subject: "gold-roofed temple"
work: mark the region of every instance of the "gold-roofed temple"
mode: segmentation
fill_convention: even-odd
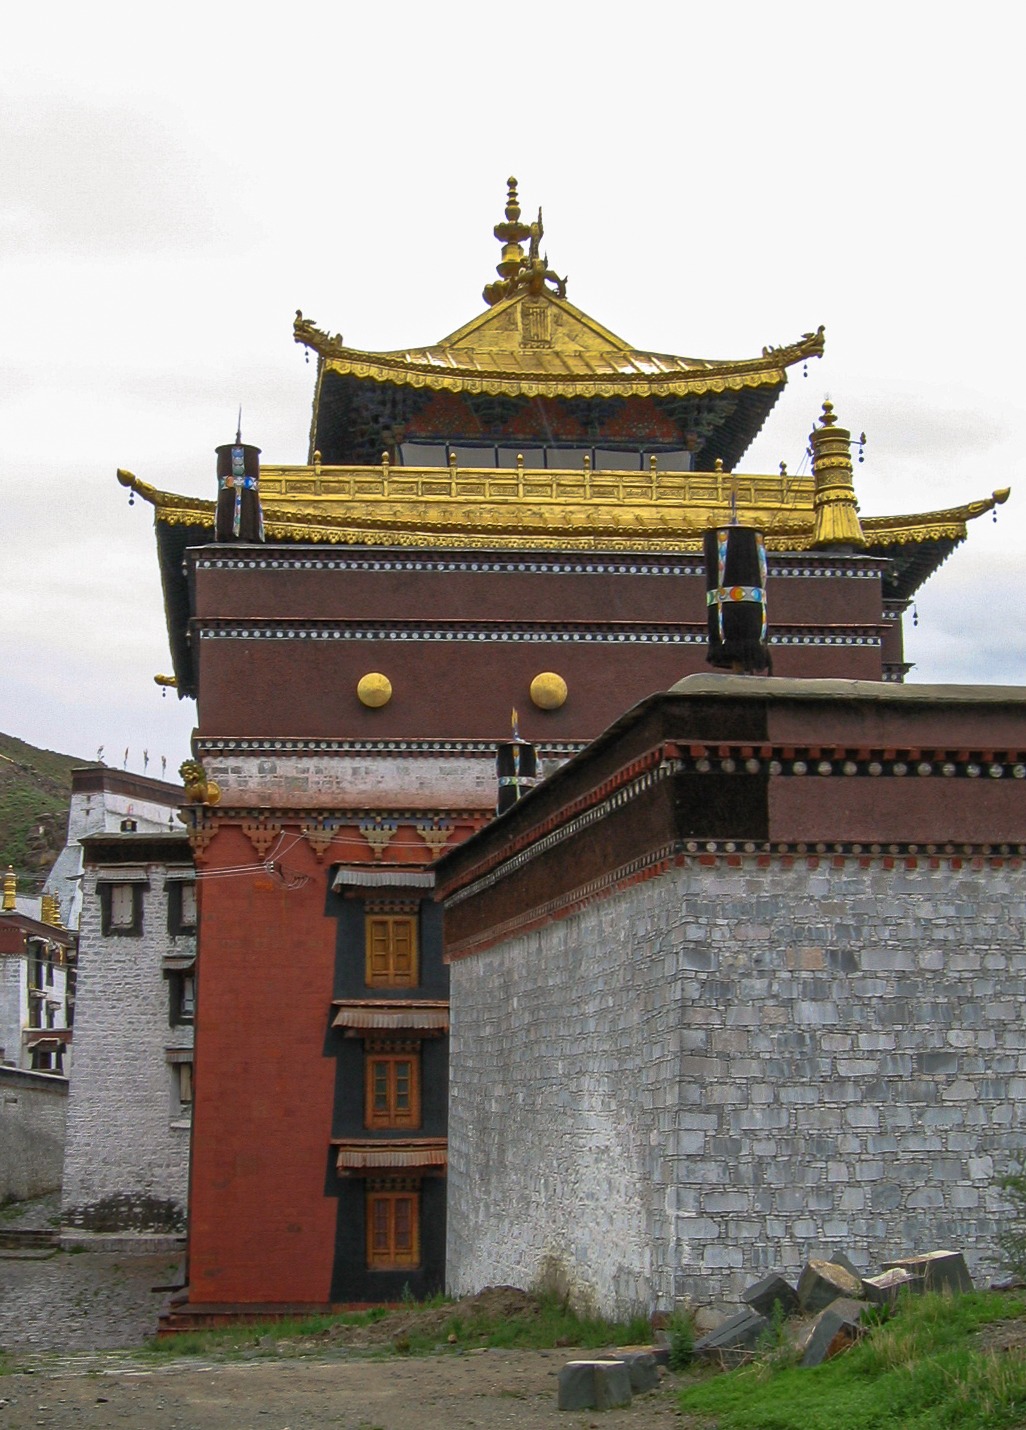
[[[764,714],[733,726],[708,708],[709,748],[658,743],[625,712],[640,706],[662,721],[662,693],[705,668],[711,633],[703,535],[711,529],[711,569],[732,517],[751,529],[759,579],[719,571],[714,602],[759,605],[759,654],[794,683],[903,681],[902,615],[915,590],[1005,492],[949,510],[879,518],[858,511],[848,432],[827,405],[811,437],[811,467],[765,474],[742,472],[743,458],[795,368],[823,355],[823,328],[741,360],[694,359],[637,350],[571,303],[542,250],[543,221],[523,222],[516,181],[509,181],[497,279],[485,291],[485,310],[437,344],[394,352],[358,351],[298,312],[293,336],[318,359],[307,463],[247,466],[241,441],[223,447],[209,471],[209,500],[161,492],[126,471],[118,479],[153,506],[173,663],[177,694],[197,698],[189,791],[181,811],[200,871],[199,950],[187,1293],[170,1311],[169,1329],[285,1306],[323,1307],[420,1297],[445,1284],[449,971],[435,886],[437,858],[495,819],[499,786],[495,756],[516,710],[517,780],[547,774],[574,756],[602,761],[611,730],[625,731],[612,784],[605,767],[585,805],[572,805],[572,877],[594,890],[592,860],[610,853],[600,818],[630,796],[624,820],[665,862],[683,845],[663,842],[663,820],[674,822],[674,839],[696,839],[696,817],[719,840],[744,800],[756,811],[731,859],[769,839],[762,795],[787,801],[796,783],[814,815],[828,785],[804,780],[773,790]],[[828,795],[849,839],[877,838],[867,802]],[[708,800],[696,784],[713,765],[755,793]],[[241,482],[263,521],[227,521]],[[615,885],[634,884],[634,863],[616,865]],[[560,774],[524,797],[546,801]],[[875,754],[849,750],[845,772]],[[502,918],[521,914],[514,888]],[[748,674],[757,704],[767,682]],[[515,842],[496,857],[518,864]]]

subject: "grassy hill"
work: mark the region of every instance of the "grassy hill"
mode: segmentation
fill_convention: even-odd
[[[19,894],[37,894],[41,890],[46,874],[65,842],[72,769],[91,762],[85,759],[40,749],[8,735],[0,734],[0,867],[13,866],[18,876]]]

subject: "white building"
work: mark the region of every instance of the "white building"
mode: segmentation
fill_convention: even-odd
[[[157,833],[123,832],[91,835],[82,841],[84,864],[82,881],[76,1070],[70,1089],[61,1218],[66,1237],[88,1232],[151,1236],[184,1233],[187,1200],[192,1097],[193,1020],[195,1008],[196,896],[192,851],[184,830]]]
[[[5,876],[0,921],[0,1064],[26,1071],[36,1071],[66,1075],[70,1072],[70,1047],[74,1017],[75,980],[74,965],[76,938],[72,932],[59,926],[54,900],[45,893],[41,900],[17,897],[14,872],[9,867]]]

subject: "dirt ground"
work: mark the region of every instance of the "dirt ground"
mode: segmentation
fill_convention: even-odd
[[[309,1338],[278,1340],[272,1322],[256,1328],[241,1349],[200,1358],[175,1356],[173,1341],[166,1356],[136,1349],[155,1325],[157,1304],[165,1299],[149,1289],[168,1269],[163,1259],[88,1254],[35,1260],[0,1260],[0,1342],[8,1354],[9,1374],[0,1375],[0,1426],[5,1430],[71,1430],[330,1430],[481,1430],[601,1427],[661,1430],[685,1424],[676,1411],[676,1378],[666,1373],[659,1388],[635,1399],[629,1408],[600,1414],[557,1411],[557,1373],[568,1360],[603,1354],[570,1347],[540,1351],[447,1347],[430,1356],[379,1355],[398,1346],[413,1329],[444,1344],[446,1327],[455,1307],[399,1308],[369,1326],[338,1325]],[[538,1303],[515,1288],[492,1288],[461,1304],[463,1312],[503,1319],[531,1318]]]
[[[118,1354],[38,1357],[29,1369],[0,1378],[0,1425],[13,1430],[74,1427],[79,1430],[321,1430],[503,1430],[550,1430],[600,1426],[605,1430],[680,1430],[685,1423],[676,1408],[675,1378],[668,1374],[658,1389],[634,1399],[630,1407],[606,1412],[561,1412],[556,1409],[557,1371],[575,1353],[571,1349],[547,1351],[483,1350],[394,1360],[375,1360],[349,1353],[214,1363],[179,1360],[157,1366],[133,1362]]]

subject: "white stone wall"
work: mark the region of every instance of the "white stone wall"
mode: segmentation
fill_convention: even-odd
[[[60,1188],[65,1138],[68,1084],[65,1077],[0,1068],[0,1204],[43,1195]]]
[[[582,1303],[618,1312],[669,1307],[680,1297],[727,1302],[771,1269],[794,1277],[810,1253],[841,1247],[864,1269],[886,1256],[947,1246],[965,1249],[977,1275],[991,1267],[1000,1200],[992,1183],[1013,1148],[1026,1147],[1026,893],[1021,870],[861,866],[858,861],[758,865],[753,857],[739,867],[687,865],[638,883],[567,918],[452,964],[448,1278],[460,1295],[490,1284],[561,1283]]]
[[[14,1066],[20,1066],[21,1048],[21,1032],[27,1016],[27,999],[25,973],[25,957],[20,954],[0,954],[0,1059]]]
[[[84,874],[75,1029],[75,1074],[71,1085],[62,1205],[62,1224],[93,1230],[167,1231],[185,1228],[190,1127],[176,1096],[177,1076],[166,1050],[192,1048],[193,1025],[169,1026],[169,986],[162,967],[163,954],[195,954],[195,936],[170,937],[167,927],[166,866],[147,865],[149,884],[143,893],[143,936],[103,935],[95,868]]]

